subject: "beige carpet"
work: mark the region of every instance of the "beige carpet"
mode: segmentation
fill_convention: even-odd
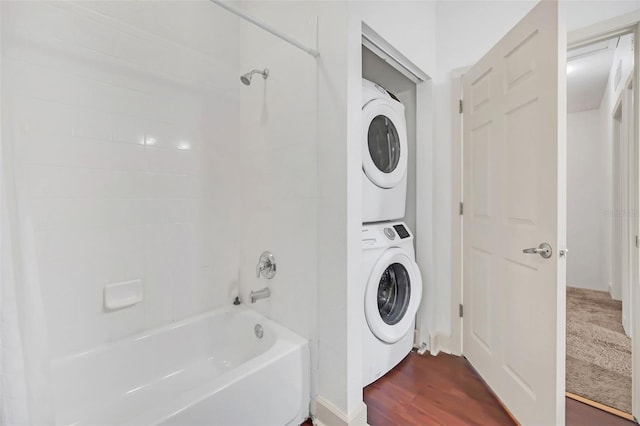
[[[631,341],[624,333],[621,322],[622,314],[622,303],[611,299],[609,293],[605,292],[567,287],[567,341],[566,364],[566,387],[567,391],[618,409],[627,413],[631,413]]]

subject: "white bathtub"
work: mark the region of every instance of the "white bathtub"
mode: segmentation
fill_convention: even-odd
[[[298,425],[307,417],[309,406],[309,343],[296,334],[241,305],[224,308],[100,347],[90,351],[55,360],[52,364],[56,425],[84,424],[89,425],[252,425]],[[260,340],[254,333],[255,324],[262,324],[264,335]]]

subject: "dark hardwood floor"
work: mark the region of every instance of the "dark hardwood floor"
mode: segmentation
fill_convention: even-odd
[[[371,426],[410,425],[515,425],[510,417],[469,364],[464,358],[441,354],[435,357],[429,355],[421,356],[412,352],[405,360],[385,376],[364,389],[364,399],[368,409],[368,422]]]
[[[364,389],[364,400],[367,405],[369,426],[423,426],[440,425],[445,426],[468,425],[516,425],[511,418],[465,358],[444,354],[434,357],[429,355],[421,356],[412,352],[406,359],[385,376]],[[636,423],[621,418],[566,397],[566,426],[632,426]],[[312,425],[311,420],[302,425]]]
[[[566,397],[566,426],[601,426],[605,425],[610,426],[628,426],[635,425],[635,423],[617,416],[613,415],[601,410]]]
[[[421,356],[412,352],[402,363],[382,378],[364,389],[364,399],[368,408],[368,423],[373,426],[447,425],[514,425],[515,423],[473,369],[465,358],[442,354],[435,357],[429,355]],[[566,426],[630,426],[634,423],[573,400],[567,399],[566,414]]]

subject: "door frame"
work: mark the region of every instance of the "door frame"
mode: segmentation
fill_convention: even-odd
[[[451,74],[452,82],[452,95],[454,99],[452,113],[452,199],[451,219],[452,225],[452,278],[451,301],[451,325],[450,352],[455,355],[462,356],[463,344],[463,335],[462,331],[463,321],[463,214],[464,207],[463,202],[463,116],[461,112],[462,88],[462,77],[468,71],[470,66],[454,70]]]
[[[452,197],[451,214],[452,228],[451,253],[452,257],[451,318],[451,332],[449,342],[449,352],[456,355],[463,355],[463,299],[463,258],[462,254],[463,230],[463,149],[462,133],[463,115],[459,109],[459,102],[462,98],[462,77],[469,67],[453,70],[450,76],[452,80]],[[634,119],[633,132],[636,149],[634,173],[636,183],[640,180],[640,44],[640,10],[638,10],[569,32],[567,36],[567,50],[628,33],[634,33],[634,52],[633,89],[633,115]],[[640,419],[640,326],[632,328],[632,414],[636,419]],[[637,319],[640,312],[640,270],[636,270],[632,277],[638,277],[638,282],[633,283],[637,291],[632,291],[632,309]],[[640,213],[640,187],[636,187],[633,210]],[[634,228],[640,233],[640,214],[635,217]],[[562,353],[557,354],[560,359],[564,359],[566,355],[566,346],[560,349]],[[640,262],[636,262],[633,267],[640,268]],[[636,257],[640,255],[636,247]]]
[[[635,112],[636,120],[632,121],[632,125],[626,129],[628,137],[630,140],[628,148],[631,161],[627,162],[633,179],[627,195],[628,199],[630,213],[628,217],[629,235],[640,236],[640,218],[633,212],[638,212],[639,205],[640,187],[638,168],[640,161],[639,151],[640,145],[640,133],[637,133],[639,137],[634,138],[635,131],[633,122],[634,123],[640,120],[640,110],[634,111],[633,107],[634,101],[634,78],[633,73],[625,84],[623,91],[627,109],[631,111],[631,118]],[[640,254],[637,250],[639,248],[635,241],[632,239],[627,241],[630,252],[627,266],[629,275],[628,287],[623,297],[627,297],[627,306],[628,326],[624,326],[625,320],[623,316],[623,325],[629,336],[633,337],[633,314],[637,308],[633,303],[634,284],[639,282],[640,275],[638,259]]]
[[[637,150],[638,146],[633,144],[633,72],[623,84],[617,99],[609,115],[612,126],[613,153],[612,158],[612,224],[612,244],[611,251],[612,265],[611,278],[608,291],[615,300],[622,300],[623,306],[623,326],[625,331],[630,337],[633,329],[632,318],[633,306],[632,297],[633,283],[637,282],[638,255],[634,256],[636,249],[633,237],[638,235],[638,222],[637,217],[636,198],[639,193],[638,180],[636,172],[638,154]],[[625,320],[625,302],[627,311],[628,321]],[[624,176],[628,177],[625,182]],[[614,279],[617,275],[618,280]]]

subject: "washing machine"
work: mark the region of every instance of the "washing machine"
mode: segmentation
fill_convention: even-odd
[[[363,223],[394,220],[404,217],[406,200],[408,152],[406,123],[404,106],[395,96],[376,83],[363,79],[362,128],[362,153]]]
[[[363,387],[380,378],[400,362],[412,350],[416,315],[422,296],[422,278],[415,257],[412,233],[403,222],[388,222],[363,225],[362,232],[362,277],[364,302],[362,320],[364,340],[363,353]]]

